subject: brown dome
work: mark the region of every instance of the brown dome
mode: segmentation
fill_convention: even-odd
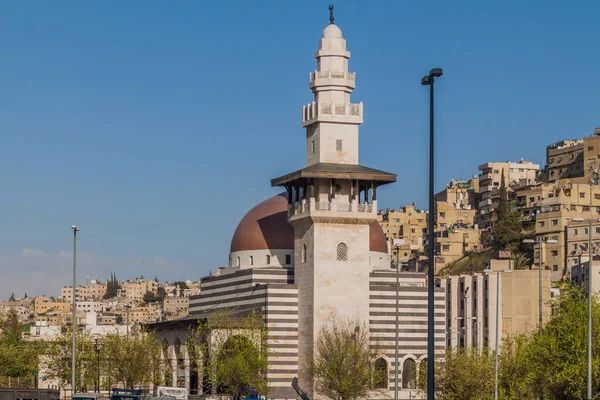
[[[254,250],[283,249],[294,249],[294,231],[287,219],[287,193],[282,193],[270,198],[252,208],[242,219],[236,229],[231,242],[230,252]],[[387,254],[387,241],[382,229],[377,221],[373,221],[370,225],[370,235],[369,239],[370,251],[382,252]]]

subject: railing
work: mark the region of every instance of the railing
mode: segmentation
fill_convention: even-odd
[[[328,70],[324,71],[315,71],[310,73],[310,80],[311,86],[316,79],[345,79],[354,82],[355,80],[355,73],[353,73],[342,71],[331,71]]]
[[[354,119],[361,119],[363,114],[363,106],[362,102],[357,104],[347,103],[321,103],[314,102],[302,107],[302,121],[306,122],[319,117],[319,116],[342,117],[348,117]]]
[[[312,198],[307,201],[297,202],[290,206],[290,216],[307,212],[312,210],[322,212],[345,212],[372,213],[377,207],[373,204],[359,204],[356,202],[348,203],[321,201],[316,201]]]

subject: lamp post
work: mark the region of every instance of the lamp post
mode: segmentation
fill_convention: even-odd
[[[76,334],[77,330],[76,311],[76,235],[80,228],[76,225],[72,225],[71,228],[73,232],[73,279],[72,302],[72,369],[72,386],[71,390],[73,396],[76,392]]]
[[[434,275],[434,271],[435,267],[434,262],[434,189],[434,80],[444,74],[442,68],[432,68],[428,75],[424,76],[421,81],[422,85],[430,87],[430,120],[429,165],[429,205],[428,228],[428,331],[427,356],[427,400],[433,400],[435,397],[435,371],[434,313],[434,292],[435,288]]]
[[[588,341],[587,346],[587,354],[588,358],[587,363],[587,399],[592,400],[592,274],[592,222],[598,222],[598,219],[590,219],[586,220],[583,218],[576,217],[571,219],[572,222],[588,222],[588,296],[588,330],[587,337]],[[581,268],[581,260],[580,263],[580,270]]]
[[[394,396],[394,400],[398,400],[398,376],[399,338],[399,320],[398,316],[399,310],[399,276],[400,264],[399,260],[400,246],[400,242],[396,239],[394,242],[396,249],[396,282],[395,293],[396,301],[395,324],[395,369],[394,367],[395,375]]]

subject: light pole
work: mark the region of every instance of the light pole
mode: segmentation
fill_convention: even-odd
[[[427,356],[427,400],[433,400],[435,397],[435,358],[434,325],[434,292],[435,288],[434,275],[434,242],[435,238],[434,233],[434,143],[434,79],[443,76],[443,70],[440,68],[432,68],[428,75],[424,76],[421,81],[422,85],[430,87],[430,127],[429,172],[429,205],[428,228],[428,333]]]
[[[395,329],[395,369],[394,367],[395,375],[394,396],[394,400],[398,400],[398,364],[399,342],[399,319],[398,315],[399,311],[399,273],[400,265],[399,258],[400,248],[400,244],[398,240],[395,240],[396,254],[396,289],[395,287],[396,295]]]
[[[76,391],[76,334],[77,330],[76,311],[76,235],[80,228],[76,225],[72,225],[71,228],[73,232],[73,279],[72,302],[72,391],[72,395],[75,395]]]
[[[592,222],[600,220],[594,219],[588,219],[588,272],[588,333],[587,354],[588,358],[587,363],[587,399],[592,400],[592,274]],[[571,219],[572,222],[584,222],[587,220],[576,217]],[[581,260],[579,263],[581,271]]]
[[[95,338],[94,341],[95,349],[97,360],[97,384],[96,389],[97,393],[100,393],[100,353],[99,338]]]

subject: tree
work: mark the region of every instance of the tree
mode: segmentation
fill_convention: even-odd
[[[499,195],[499,202],[496,211],[498,221],[502,221],[508,216],[509,212],[508,197],[508,193],[505,180],[504,168],[501,174],[501,181],[498,193]]]
[[[332,399],[354,399],[366,397],[371,389],[378,387],[385,377],[380,370],[375,368],[375,362],[379,354],[371,344],[369,333],[366,324],[362,322],[343,318],[333,315],[325,326],[320,329],[315,345],[314,358],[309,358],[309,370],[314,382],[316,391]]]
[[[187,347],[190,354],[191,361],[197,363],[202,359],[206,360],[207,364],[203,370],[205,385],[215,384],[219,393],[225,393],[235,398],[248,394],[253,387],[260,394],[266,394],[268,390],[267,372],[268,368],[268,331],[265,327],[261,316],[253,311],[246,315],[240,316],[233,315],[231,311],[221,310],[213,313],[204,321],[200,321],[198,327],[187,341]],[[209,341],[210,343],[210,357],[206,357],[209,353]]]
[[[105,362],[106,371],[111,373],[116,382],[121,384],[127,388],[133,388],[137,386],[146,386],[152,383],[156,383],[160,375],[159,371],[160,367],[160,345],[153,332],[149,332],[134,330],[128,336],[124,336],[115,331],[107,334],[103,339],[102,345]]]
[[[157,289],[157,297],[158,301],[163,301],[167,296],[166,290],[162,286]]]
[[[72,385],[72,328],[69,327],[64,330],[51,342],[47,346],[44,359],[45,360],[43,368],[47,378],[59,380],[62,389]],[[97,366],[93,339],[90,333],[85,331],[78,331],[76,335],[76,372],[76,386],[77,390],[82,390],[95,387]]]
[[[14,302],[15,300],[14,292],[12,293],[11,294],[8,300],[10,302]]]
[[[37,368],[38,358],[40,343],[23,340],[21,333],[21,326],[17,314],[14,310],[10,310],[5,316],[0,316],[0,378],[5,377],[30,379],[33,373]]]
[[[500,398],[507,400],[515,400],[534,399],[538,397],[534,390],[535,379],[533,371],[531,370],[529,348],[528,343],[530,338],[525,335],[521,335],[514,337],[510,336],[504,339],[499,356],[499,392]]]
[[[103,298],[106,299],[116,298],[118,291],[121,287],[115,273],[111,272],[111,276],[109,280],[107,282],[107,289],[105,294]]]
[[[149,291],[148,291],[144,294],[143,299],[143,301],[146,303],[153,303],[159,301],[159,299],[153,292]]]
[[[518,211],[509,211],[503,218],[496,221],[493,226],[491,232],[493,237],[492,242],[493,247],[497,250],[503,250],[510,248],[513,250],[519,247],[521,242],[520,243],[523,233],[523,226]]]
[[[492,398],[494,390],[494,360],[493,353],[486,349],[480,350],[476,348],[460,349],[449,348],[446,352],[444,359],[436,362],[435,381],[436,399],[447,400],[458,400],[467,399],[480,400]],[[420,373],[420,378],[418,384],[420,391],[425,391],[427,386],[427,380],[426,373]]]
[[[28,299],[28,296],[26,292],[24,294],[24,299]]]
[[[178,281],[173,283],[174,286],[180,286],[178,287],[182,290],[188,289],[188,286],[186,282],[182,281]]]
[[[530,260],[525,253],[514,253],[511,255],[512,267],[512,268],[516,270],[520,270],[528,268],[530,265]]]

